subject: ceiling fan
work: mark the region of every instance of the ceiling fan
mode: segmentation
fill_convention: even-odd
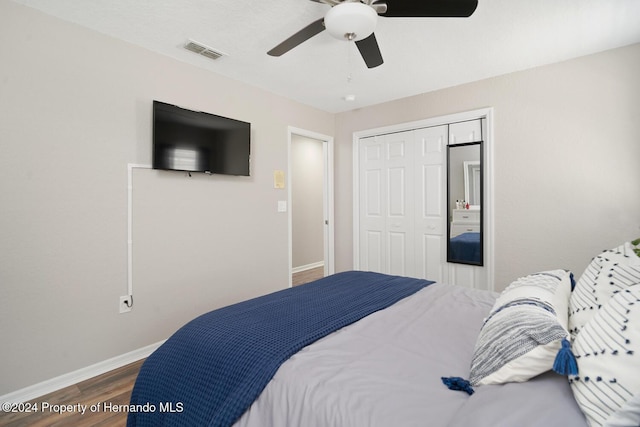
[[[354,41],[368,68],[373,68],[383,64],[383,59],[374,32],[378,16],[389,17],[468,17],[473,14],[478,4],[478,0],[310,0],[332,6],[325,16],[311,23],[266,53],[272,56],[280,56],[326,29],[332,36],[343,40]]]

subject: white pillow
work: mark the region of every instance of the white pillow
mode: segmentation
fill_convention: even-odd
[[[632,285],[640,283],[640,258],[635,252],[634,242],[625,243],[616,248],[602,252],[593,259],[577,282],[576,287],[570,299],[569,312],[569,329],[574,340],[580,330],[615,293]]]
[[[569,378],[575,398],[591,426],[640,426],[640,285],[633,285],[615,294],[593,317],[579,332],[573,345],[573,350],[578,364],[579,374]]]
[[[471,385],[496,384],[526,381],[531,378],[552,369],[563,340],[568,346],[567,316],[569,299],[574,282],[572,273],[565,270],[552,270],[534,274],[520,278],[507,287],[498,298],[483,325],[477,341],[471,366],[470,381]]]

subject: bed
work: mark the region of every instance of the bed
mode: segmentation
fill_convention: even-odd
[[[480,234],[479,232],[466,232],[451,238],[449,242],[450,252],[450,259],[453,260],[479,264],[482,260]]]
[[[589,331],[591,320],[571,315],[584,312],[569,302],[579,288],[593,278],[594,266],[577,284],[572,273],[565,270],[542,271],[516,280],[500,294],[416,279],[369,272],[350,271],[220,309],[196,318],[179,330],[144,362],[132,393],[127,426],[191,426],[198,425],[248,427],[267,426],[452,426],[574,426],[603,425],[617,417],[618,425],[640,425],[640,384],[634,383],[639,367],[633,355],[616,363],[635,369],[631,382],[617,381],[633,393],[618,406],[622,410],[601,422],[588,409],[594,405],[577,386],[587,383],[577,369],[595,369],[583,363],[585,349],[573,350],[584,331]],[[640,283],[640,258],[635,257],[637,278],[631,278],[627,288]]]

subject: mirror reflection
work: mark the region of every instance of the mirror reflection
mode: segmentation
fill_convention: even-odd
[[[448,218],[447,261],[451,263],[458,263],[483,266],[482,209],[482,141],[462,144],[448,145],[447,150],[447,157]]]

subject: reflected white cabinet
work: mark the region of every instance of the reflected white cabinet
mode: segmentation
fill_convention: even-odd
[[[453,213],[450,233],[452,238],[466,232],[480,232],[480,210],[460,209],[454,209]]]

